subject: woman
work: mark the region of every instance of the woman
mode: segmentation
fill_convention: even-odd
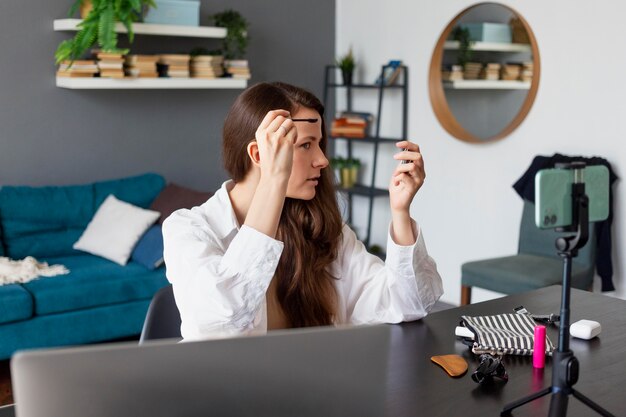
[[[327,139],[323,116],[324,108],[317,98],[305,90],[283,83],[260,83],[244,91],[234,103],[225,121],[223,133],[223,156],[225,167],[232,179],[224,183],[214,196],[201,206],[176,211],[163,223],[164,251],[168,279],[172,284],[182,320],[181,332],[185,341],[286,328],[351,323],[394,323],[422,318],[442,294],[442,284],[433,260],[428,256],[420,230],[409,214],[410,204],[425,177],[421,154],[417,145],[407,141],[396,143],[402,150],[393,158],[408,161],[395,169],[389,187],[392,221],[389,231],[386,263],[368,253],[353,231],[342,222],[326,154]]]

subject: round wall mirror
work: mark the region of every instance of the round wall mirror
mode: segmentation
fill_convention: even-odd
[[[518,127],[530,111],[538,90],[540,75],[540,60],[538,47],[533,32],[524,18],[510,7],[496,3],[480,3],[462,11],[445,28],[436,45],[432,58],[429,73],[429,93],[434,112],[442,126],[454,137],[468,142],[483,143],[504,138]]]

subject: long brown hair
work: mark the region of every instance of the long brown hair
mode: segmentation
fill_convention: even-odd
[[[285,244],[275,275],[277,282],[277,297],[291,327],[331,325],[336,314],[337,298],[333,282],[334,278],[328,270],[328,266],[336,259],[341,236],[342,221],[335,194],[332,174],[330,170],[323,168],[314,199],[308,201],[286,198],[278,227],[277,238]],[[235,182],[242,181],[252,167],[246,151],[248,143],[254,139],[257,128],[268,111],[276,109],[288,110],[293,114],[302,106],[318,111],[322,121],[322,138],[319,145],[326,154],[327,138],[323,116],[324,108],[321,102],[310,92],[287,83],[258,83],[245,91],[237,98],[226,118],[223,131],[223,158],[225,168]]]

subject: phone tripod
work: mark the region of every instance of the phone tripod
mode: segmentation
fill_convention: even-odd
[[[585,164],[581,162],[574,162],[564,167],[574,170],[574,182],[572,186],[572,225],[556,231],[576,232],[575,235],[560,237],[556,240],[556,246],[559,254],[563,259],[563,273],[558,350],[553,354],[552,381],[551,386],[531,395],[506,405],[501,412],[501,416],[510,416],[513,409],[547,395],[552,394],[549,411],[549,417],[564,417],[567,413],[568,400],[570,394],[601,415],[607,417],[615,417],[615,416],[572,387],[578,381],[579,371],[579,363],[573,352],[569,349],[570,301],[572,258],[578,256],[578,250],[586,244],[589,236],[589,200],[585,192],[585,186],[582,175]]]

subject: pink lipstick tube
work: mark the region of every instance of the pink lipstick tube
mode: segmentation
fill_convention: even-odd
[[[542,325],[537,325],[534,329],[534,335],[533,358],[533,368],[544,368],[545,364],[545,357],[546,335],[546,327]]]

